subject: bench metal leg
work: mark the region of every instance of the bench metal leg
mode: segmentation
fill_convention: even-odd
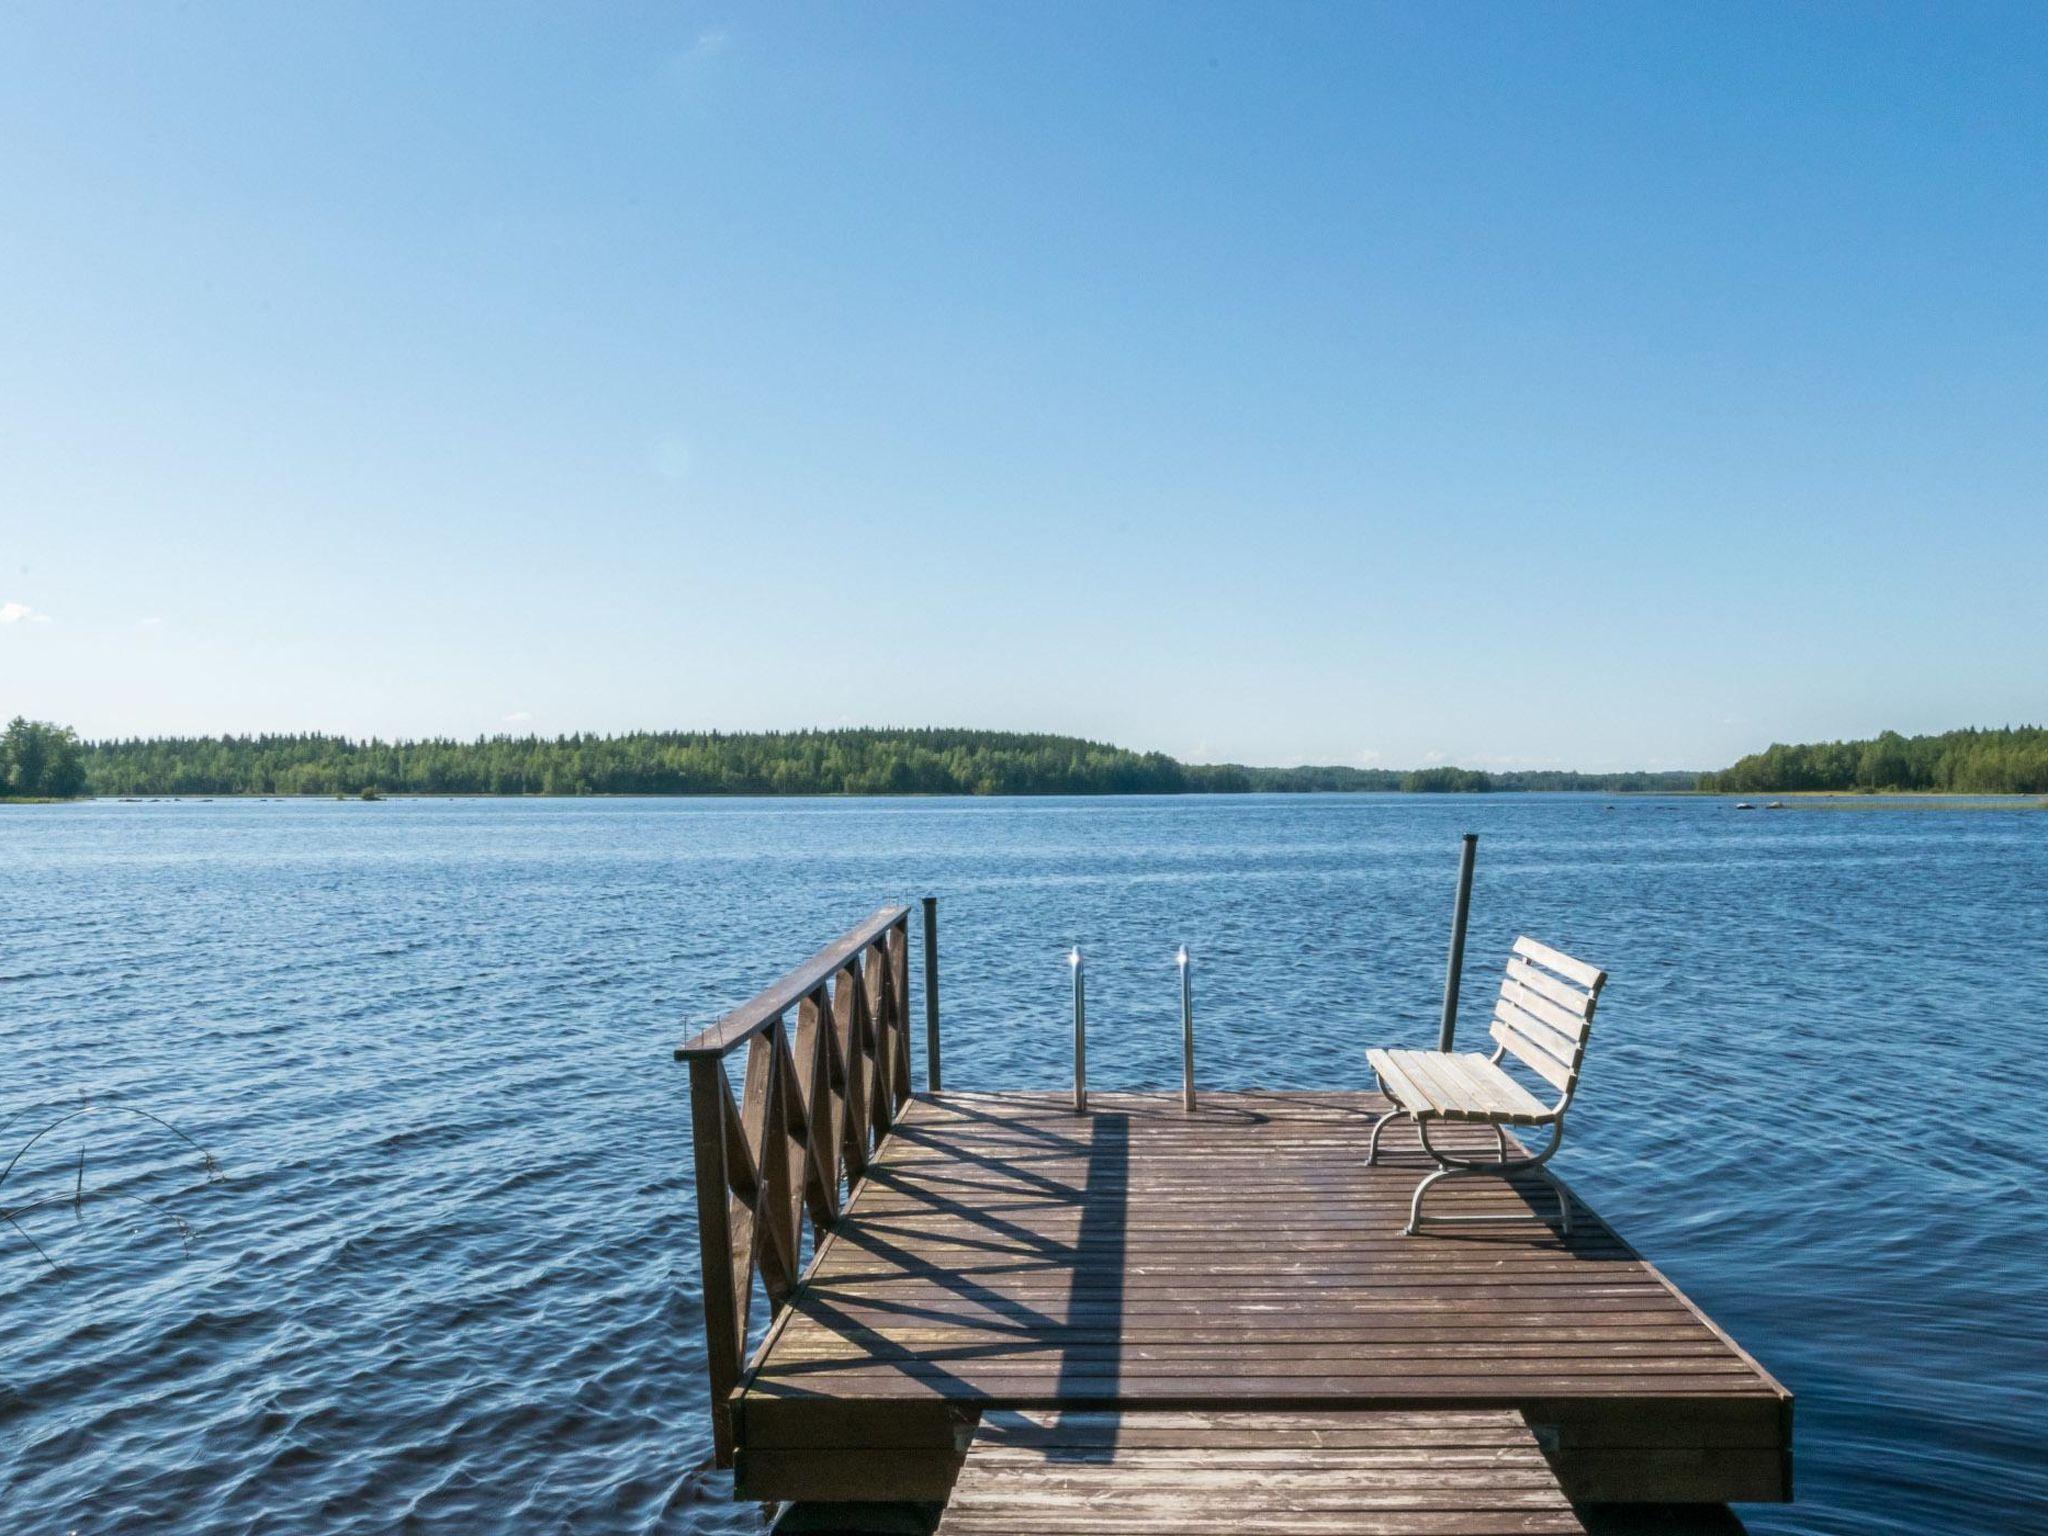
[[[1394,1119],[1404,1116],[1407,1112],[1396,1107],[1377,1120],[1371,1132],[1367,1162],[1367,1167],[1376,1166],[1381,1134],[1387,1124]]]
[[[1370,1136],[1367,1167],[1376,1166],[1381,1134],[1388,1123],[1395,1119],[1408,1115],[1408,1111],[1395,1104],[1390,1110],[1376,1120]],[[1387,1091],[1384,1081],[1374,1074],[1380,1094],[1393,1103],[1392,1095]]]
[[[1485,1225],[1532,1221],[1548,1224],[1546,1217],[1533,1211],[1526,1215],[1450,1216],[1423,1216],[1424,1194],[1437,1183],[1456,1177],[1489,1176],[1503,1177],[1532,1170],[1553,1190],[1558,1202],[1558,1228],[1563,1237],[1572,1234],[1571,1198],[1567,1187],[1544,1166],[1562,1142],[1562,1118],[1552,1122],[1552,1139],[1542,1152],[1521,1161],[1511,1161],[1506,1154],[1505,1130],[1497,1124],[1493,1126],[1501,1156],[1495,1160],[1464,1158],[1444,1151],[1430,1142],[1428,1121],[1417,1120],[1422,1146],[1439,1165],[1438,1170],[1425,1177],[1415,1189],[1405,1235],[1421,1235],[1426,1221],[1430,1226]]]

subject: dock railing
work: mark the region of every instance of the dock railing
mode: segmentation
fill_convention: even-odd
[[[814,1247],[831,1227],[912,1094],[908,980],[908,906],[885,906],[752,998],[679,1046],[675,1057],[688,1063],[708,1363],[717,1464],[731,1466],[735,1447],[728,1398],[744,1372],[754,1280],[758,1274],[773,1317],[786,1304],[799,1279],[803,1216],[809,1212]],[[747,1050],[740,1100],[733,1099],[726,1060],[743,1046]],[[787,1031],[790,1010],[796,1011],[794,1044]]]

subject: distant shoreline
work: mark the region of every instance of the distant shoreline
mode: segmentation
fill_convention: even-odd
[[[1691,771],[1590,774],[1564,770],[1477,770],[1439,763],[1406,770],[1331,765],[1284,767],[1186,763],[1169,756],[1069,736],[944,728],[850,728],[841,730],[737,733],[675,732],[384,741],[315,734],[106,740],[83,743],[84,788],[100,797],[400,795],[1053,795],[1302,792],[1666,791],[1691,789],[1699,776]]]
[[[1575,796],[1592,799],[1715,801],[1748,809],[1801,809],[1963,808],[1974,804],[2016,809],[2048,809],[2048,798],[2036,794],[1975,791],[1784,791],[1775,796],[1776,806],[1753,803],[1735,792],[1679,789],[1513,789],[1424,791],[1389,789],[1328,790],[1316,789],[1132,791],[1058,791],[999,793],[836,791],[769,792],[753,791],[593,791],[575,792],[413,791],[380,792],[371,797],[337,793],[296,794],[245,792],[101,795],[70,797],[0,797],[0,805],[112,804],[245,802],[250,803],[352,803],[476,801],[683,800],[872,800],[1241,799],[1263,797],[1334,799],[1363,796],[1390,798],[1538,798]]]
[[[1589,793],[1613,795],[1707,794],[1763,797],[1967,797],[2048,795],[2048,728],[2018,727],[1770,747],[1719,771],[1651,770],[1597,773],[1555,769],[1469,769],[1441,762],[1404,770],[1327,764],[1277,767],[1189,762],[1082,738],[1049,734],[931,727],[742,732],[641,731],[621,734],[381,740],[317,734],[80,740],[69,728],[17,719],[7,730],[9,762],[0,762],[0,786],[25,799],[85,795],[106,799],[654,796],[723,798],[1169,795],[1269,793]]]
[[[1937,814],[1973,811],[2048,812],[2048,797],[1963,791],[1786,792],[1772,805],[1748,802],[1729,792],[1682,790],[1509,789],[1488,791],[1280,790],[1231,792],[1203,790],[1095,792],[1091,791],[1008,794],[817,792],[768,794],[747,792],[397,792],[377,795],[224,793],[57,797],[0,797],[0,809],[97,805],[201,805],[219,803],[371,806],[385,803],[666,801],[793,802],[818,801],[988,801],[1134,800],[1243,801],[1255,799],[1326,800],[1373,798],[1408,801],[1493,799],[1534,800],[1575,798],[1605,801],[1609,810],[1619,800],[1718,803],[1730,811],[1766,816],[1771,810],[1808,814],[1906,813]]]

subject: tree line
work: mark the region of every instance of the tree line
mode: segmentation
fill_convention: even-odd
[[[91,788],[97,794],[475,794],[498,795],[669,794],[711,795],[1092,794],[1176,792],[1187,788],[1182,767],[1171,758],[1060,736],[975,731],[861,729],[733,734],[665,732],[382,741],[315,734],[139,739],[90,743],[87,752]]]
[[[65,799],[84,793],[88,776],[83,748],[73,730],[16,716],[0,736],[0,799]]]
[[[1729,794],[1810,791],[1928,791],[2018,794],[2048,793],[2048,727],[2007,727],[1998,729],[1965,729],[1910,738],[1889,730],[1872,739],[1790,745],[1781,743],[1743,758],[1724,771],[1701,776],[1700,788]]]
[[[1487,773],[1445,766],[1409,771],[1331,767],[1268,768],[1185,764],[1173,758],[1065,736],[969,730],[869,729],[759,733],[651,732],[385,741],[316,734],[121,739],[86,743],[84,757],[89,792],[103,796],[444,794],[977,795],[1402,791],[1445,792],[1534,789],[1665,790],[1691,788],[1692,774]]]
[[[1773,745],[1718,772],[1581,773],[1558,770],[1482,771],[1444,765],[1405,770],[1334,766],[1266,767],[1183,763],[1169,756],[1058,735],[950,729],[864,729],[751,733],[650,732],[384,741],[320,734],[139,738],[82,742],[70,728],[16,717],[0,737],[0,798],[35,799],[77,796],[419,794],[957,795],[1577,791],[1640,792],[1938,791],[2048,794],[2048,728],[1967,729],[1910,738],[1890,731],[1868,740]]]

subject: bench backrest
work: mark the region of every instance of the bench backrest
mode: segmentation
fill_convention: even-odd
[[[1571,1099],[1580,1074],[1596,1003],[1607,973],[1525,936],[1515,940],[1489,1031],[1500,1046],[1560,1091],[1559,1109]]]

